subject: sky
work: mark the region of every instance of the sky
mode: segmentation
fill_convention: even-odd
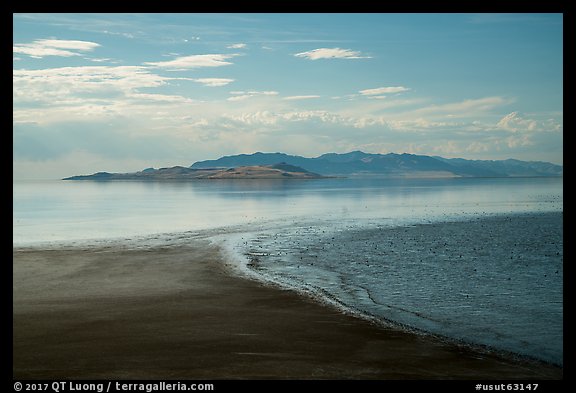
[[[188,166],[196,161],[241,153],[278,152],[313,157],[329,152],[406,153],[469,159],[516,159],[563,164],[563,14],[287,14],[13,14],[13,175],[15,179],[51,179],[100,171],[125,172],[178,165]]]

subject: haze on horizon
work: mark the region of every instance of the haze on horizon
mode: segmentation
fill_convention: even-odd
[[[196,161],[243,153],[276,152],[313,157],[329,152],[406,153],[475,159],[515,159],[563,164],[563,14],[44,14],[13,14],[13,175],[15,179],[56,178],[99,171],[128,172],[150,167],[189,165]]]

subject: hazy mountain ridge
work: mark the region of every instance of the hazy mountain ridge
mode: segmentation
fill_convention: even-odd
[[[100,181],[119,180],[181,180],[204,179],[260,179],[285,178],[304,179],[337,176],[434,177],[522,177],[545,176],[563,176],[563,167],[552,163],[535,161],[523,161],[514,159],[500,160],[468,160],[460,158],[445,158],[437,156],[416,155],[407,153],[371,154],[357,151],[342,154],[327,153],[315,158],[310,158],[282,153],[256,153],[225,156],[215,160],[197,161],[189,167],[178,166],[157,169],[149,168],[134,173],[117,173],[99,172],[94,174],[68,177],[63,180],[96,180]]]
[[[405,153],[372,154],[356,151],[347,153],[342,154],[334,153],[327,153],[315,158],[308,158],[280,153],[259,153],[227,156],[214,160],[199,161],[191,165],[192,169],[209,168],[223,168],[248,165],[268,165],[281,161],[325,176],[359,176],[363,175],[406,176],[485,177],[562,176],[564,167],[546,162],[530,161],[524,161],[512,159],[504,160],[468,160],[460,158],[449,159],[436,156],[417,155]]]
[[[100,172],[90,175],[82,175],[69,177],[62,180],[89,180],[102,181],[125,180],[157,181],[168,180],[187,180],[210,179],[275,179],[279,178],[284,179],[303,179],[322,178],[322,176],[308,171],[299,167],[282,162],[274,165],[264,165],[242,166],[227,168],[203,168],[199,169],[179,166],[158,169],[148,168],[138,172],[128,173],[116,173]]]

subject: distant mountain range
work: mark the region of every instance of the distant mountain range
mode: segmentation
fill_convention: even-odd
[[[406,177],[523,177],[563,176],[563,166],[537,161],[522,161],[513,159],[501,160],[469,160],[458,158],[450,159],[434,156],[407,154],[371,154],[357,151],[343,154],[329,153],[313,158],[309,158],[281,153],[259,153],[227,156],[215,160],[197,161],[189,167],[178,166],[158,169],[149,168],[139,172],[127,173],[117,173],[99,172],[94,174],[68,177],[63,180],[96,180],[100,181],[119,180],[182,180],[205,179],[304,179],[328,177],[356,177],[363,176]]]
[[[84,175],[68,177],[62,180],[85,180],[102,181],[125,180],[159,181],[164,180],[187,180],[210,179],[305,179],[322,178],[323,176],[316,174],[295,166],[283,163],[272,165],[263,165],[241,166],[230,168],[190,168],[179,166],[158,169],[148,168],[142,171],[130,173],[116,173],[100,172],[90,175]]]
[[[390,154],[372,154],[356,151],[344,154],[328,153],[315,158],[308,158],[280,153],[256,153],[248,155],[244,154],[223,157],[216,160],[199,161],[190,166],[195,169],[206,168],[226,168],[251,165],[269,165],[281,162],[300,167],[306,170],[327,176],[379,176],[402,177],[519,177],[542,176],[563,176],[563,167],[552,163],[533,161],[522,161],[513,159],[501,160],[469,160],[458,158],[450,159],[434,156],[388,153]]]

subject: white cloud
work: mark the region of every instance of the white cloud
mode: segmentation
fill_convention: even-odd
[[[457,127],[464,127],[465,123],[431,121],[423,118],[417,118],[413,119],[387,120],[390,127],[397,131],[421,131],[433,129],[453,129]]]
[[[299,95],[297,96],[289,96],[282,98],[285,100],[302,100],[320,98],[320,96],[318,95]]]
[[[90,51],[101,45],[93,42],[86,41],[70,40],[44,39],[35,41],[35,44],[38,44],[42,46],[55,48],[75,50],[84,51]]]
[[[135,66],[95,66],[66,67],[32,70],[25,69],[13,70],[13,82],[15,98],[20,99],[39,97],[53,97],[61,95],[64,99],[66,94],[72,94],[83,92],[108,92],[120,90],[125,91],[137,88],[148,87],[158,87],[175,78],[163,77],[149,72],[145,67]]]
[[[361,56],[360,52],[348,49],[334,48],[320,48],[309,51],[298,53],[293,56],[299,57],[306,58],[310,60],[327,59],[361,59],[372,58],[369,56]]]
[[[103,30],[98,32],[110,35],[119,36],[130,39],[134,39],[136,37],[135,34],[131,33],[123,32],[115,32],[107,30]]]
[[[195,103],[195,101],[191,99],[182,96],[176,95],[170,95],[154,93],[155,94],[146,93],[132,92],[126,95],[126,96],[132,100],[151,101],[167,103]]]
[[[232,114],[225,115],[226,119],[234,122],[235,123],[241,123],[245,125],[254,126],[269,126],[274,125],[279,121],[278,115],[269,111],[257,111],[255,112],[245,112],[238,114],[230,115]],[[233,125],[232,129],[235,129],[237,126]]]
[[[497,96],[474,99],[470,99],[458,102],[438,105],[432,105],[414,110],[409,113],[413,116],[424,117],[424,116],[437,117],[463,118],[464,117],[477,116],[485,114],[497,107],[503,106],[511,103],[515,100]]]
[[[513,136],[515,135],[507,137],[504,142],[505,142],[507,147],[512,149],[520,147],[529,146],[534,144],[531,139],[527,134],[523,134],[525,135]]]
[[[248,46],[244,43],[237,43],[235,44],[234,44],[227,46],[227,48],[232,49],[242,49],[247,47]]]
[[[165,77],[151,73],[149,69],[139,66],[99,66],[68,67],[33,70],[13,70],[13,119],[15,123],[59,123],[74,120],[93,119],[146,113],[150,111],[150,106],[161,104],[189,104],[195,101],[183,96],[162,94],[151,92],[141,92],[142,88],[155,88],[166,85],[173,80],[188,79]]]
[[[227,119],[239,124],[243,124],[253,126],[264,125],[266,126],[284,123],[301,122],[307,122],[324,123],[349,127],[350,126],[355,126],[356,118],[346,117],[338,113],[324,110],[305,110],[299,111],[287,110],[285,107],[278,110],[248,111],[243,111],[239,113],[229,113],[224,116]],[[237,127],[236,123],[233,127]]]
[[[120,63],[110,58],[94,58],[84,57],[85,60],[91,61],[97,63]]]
[[[194,79],[194,81],[210,87],[218,87],[227,85],[235,81],[234,79],[218,78],[197,78],[199,79]]]
[[[561,123],[554,119],[550,118],[541,120],[529,118],[515,111],[505,116],[497,122],[496,127],[498,129],[515,133],[518,132],[553,132],[562,131],[563,127]]]
[[[233,95],[233,96],[228,98],[227,101],[240,101],[255,97],[262,96],[275,96],[279,94],[278,92],[274,91],[250,91],[246,92],[242,91],[233,91],[229,93]]]
[[[145,65],[162,68],[174,71],[182,70],[205,67],[219,67],[234,64],[226,60],[239,55],[235,54],[204,54],[202,55],[194,55],[179,57],[173,60],[160,62],[146,62]]]
[[[497,127],[506,130],[513,132],[522,131],[531,131],[535,130],[537,126],[537,122],[535,120],[525,119],[520,116],[518,112],[512,112],[504,117],[497,123]]]
[[[404,87],[400,86],[396,86],[394,87],[382,87],[370,89],[367,89],[359,91],[360,94],[366,96],[379,96],[383,94],[390,94],[404,92],[409,90],[411,89]]]
[[[477,153],[484,153],[489,151],[491,146],[490,144],[491,143],[475,141],[471,143],[464,149],[468,152]]]
[[[385,127],[387,130],[390,126],[384,117],[378,117],[364,116],[362,117],[351,118],[347,120],[349,121],[354,128],[360,129],[377,126],[380,127]]]
[[[89,52],[100,46],[100,44],[88,41],[68,40],[46,39],[40,39],[28,44],[19,44],[13,45],[13,53],[17,53],[27,55],[34,58],[42,58],[48,56],[56,56],[67,57],[78,56],[83,54],[79,52]]]
[[[279,114],[280,118],[287,121],[306,121],[315,120],[320,121],[324,123],[335,123],[344,122],[344,119],[340,115],[328,111],[320,110],[310,110],[308,111],[295,111]]]

